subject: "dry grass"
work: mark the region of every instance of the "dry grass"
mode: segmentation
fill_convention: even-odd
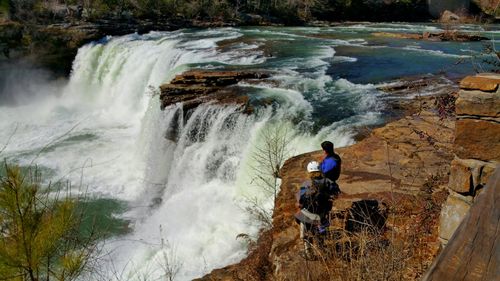
[[[441,181],[441,177],[429,177],[429,183],[424,186],[420,194],[416,196],[410,196],[403,202],[399,199],[379,206],[378,210],[383,217],[388,218],[382,224],[370,214],[363,212],[352,215],[353,208],[345,218],[345,227],[331,230],[326,237],[315,238],[313,242],[313,256],[303,259],[300,265],[303,269],[301,276],[289,276],[295,280],[376,281],[407,280],[418,280],[429,267],[439,248],[439,243],[437,239],[437,225],[441,206],[446,198],[446,191],[436,190],[435,186]]]

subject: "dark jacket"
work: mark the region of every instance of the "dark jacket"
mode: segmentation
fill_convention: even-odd
[[[306,181],[302,186],[299,192],[298,197],[298,201],[301,206],[306,209],[310,212],[319,215],[321,220],[321,224],[323,224],[327,221],[326,217],[332,208],[331,193],[330,194],[331,187],[328,180],[323,178],[319,178],[311,181]]]

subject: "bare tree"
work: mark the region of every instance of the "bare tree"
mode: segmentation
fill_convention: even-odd
[[[163,238],[161,225],[160,224],[161,245],[162,255],[161,259],[158,263],[162,271],[162,277],[166,280],[170,281],[174,281],[176,276],[182,267],[182,263],[177,259],[176,248],[169,243],[168,241]]]
[[[263,130],[260,137],[262,141],[262,144],[257,146],[252,157],[255,164],[251,166],[254,173],[253,183],[254,182],[266,192],[272,195],[274,199],[276,199],[279,186],[280,170],[286,160],[290,155],[290,150],[288,144],[291,138],[291,134],[286,126],[281,126],[277,124],[273,124]]]

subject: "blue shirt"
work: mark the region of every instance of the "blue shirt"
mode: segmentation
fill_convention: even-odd
[[[320,165],[320,169],[323,174],[330,172],[330,171],[338,166],[337,162],[333,157],[329,156],[322,161]]]

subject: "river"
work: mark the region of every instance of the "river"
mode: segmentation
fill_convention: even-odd
[[[155,281],[162,276],[165,257],[179,266],[176,280],[189,280],[245,258],[248,243],[235,237],[242,232],[256,238],[261,225],[245,209],[255,197],[266,209],[272,206],[272,197],[254,184],[253,154],[262,141],[261,134],[275,127],[288,128],[290,155],[317,149],[322,141],[331,139],[337,147],[353,144],[357,128],[381,124],[387,115],[386,99],[390,98],[376,87],[404,77],[425,74],[442,75],[450,80],[482,70],[478,56],[484,46],[480,43],[434,42],[373,36],[373,32],[436,32],[444,30],[442,26],[433,24],[377,24],[362,23],[329,27],[258,27],[185,30],[103,38],[79,48],[69,80],[49,80],[41,69],[12,68],[0,95],[0,144],[7,146],[0,156],[21,166],[38,165],[48,182],[70,182],[73,194],[84,194],[98,211],[102,224],[109,226],[113,235],[102,244],[106,252],[104,270],[125,280],[139,280],[142,275]],[[156,88],[186,70],[194,68],[213,69],[255,69],[272,71],[274,82],[244,85],[256,100],[270,98],[275,101],[271,105],[258,107],[252,115],[241,114],[236,106],[201,105],[185,120],[179,118],[180,104],[161,110]],[[500,36],[500,26],[479,27],[472,24],[458,27],[465,32],[479,33],[492,38]],[[165,137],[170,127],[180,127],[178,139],[174,142]],[[429,94],[433,88],[426,88],[421,94]]]

